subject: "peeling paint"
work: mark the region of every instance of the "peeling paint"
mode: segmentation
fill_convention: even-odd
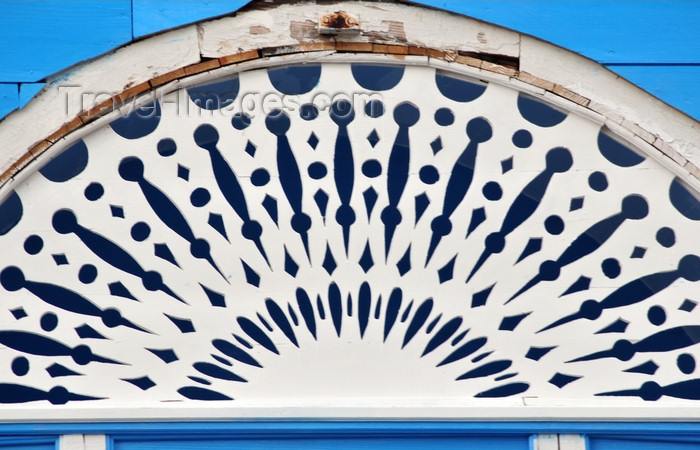
[[[250,34],[257,35],[270,33],[271,31],[270,29],[264,26],[257,25],[255,26],[251,26],[249,29]]]
[[[308,19],[302,22],[298,21],[292,21],[290,24],[290,36],[294,39],[300,42],[305,42],[314,39],[318,37],[318,27],[317,23]]]

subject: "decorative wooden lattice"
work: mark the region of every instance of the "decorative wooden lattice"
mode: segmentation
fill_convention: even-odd
[[[667,402],[700,400],[700,379],[694,374],[700,331],[696,308],[700,277],[699,200],[668,170],[624,144],[600,125],[506,86],[467,79],[426,67],[325,64],[254,70],[224,80],[171,93],[84,137],[17,184],[0,205],[0,345],[0,403],[156,405],[171,401],[367,398],[465,398],[465,404],[494,404],[524,397],[585,400],[604,404],[620,397]],[[268,94],[284,100],[268,111],[245,104]]]

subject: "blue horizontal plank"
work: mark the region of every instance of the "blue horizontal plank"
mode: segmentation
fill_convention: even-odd
[[[0,119],[19,107],[19,88],[17,84],[9,83],[0,83]]]
[[[326,435],[360,434],[378,436],[412,436],[419,435],[440,436],[460,434],[491,435],[516,435],[544,433],[583,434],[609,434],[633,436],[674,435],[700,436],[700,423],[694,422],[687,423],[638,421],[634,422],[530,422],[509,421],[503,422],[415,421],[285,421],[246,420],[235,422],[116,422],[88,423],[74,422],[52,423],[0,423],[0,435],[18,434],[29,435],[52,434],[111,434],[119,438],[147,436],[166,438],[178,436],[191,438],[196,436],[217,437],[235,436],[240,438],[261,437],[273,435],[280,437],[304,437]]]
[[[624,66],[611,66],[610,69],[653,95],[697,120],[700,120],[700,65],[694,66],[658,66],[626,65]]]
[[[233,12],[249,2],[241,0],[221,0],[215,1],[193,0],[186,1],[178,0],[133,0],[134,37],[138,37],[204,19]]]
[[[700,1],[646,0],[642,1],[598,0],[575,1],[555,0],[509,0],[497,1],[481,0],[457,1],[433,0],[415,0],[419,3],[449,10],[509,28],[538,37],[579,53],[601,63],[699,63],[700,57]]]
[[[110,0],[77,2],[64,0],[60,1],[26,0],[27,1],[5,0],[0,5],[0,80],[10,80],[14,82],[37,82],[50,75],[80,61],[94,57],[126,42],[132,38],[131,25],[131,2],[127,0]]]
[[[19,107],[21,108],[25,106],[45,85],[45,83],[21,83],[19,91]]]

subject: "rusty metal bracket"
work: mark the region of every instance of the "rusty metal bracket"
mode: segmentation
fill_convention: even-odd
[[[333,13],[321,16],[318,23],[318,31],[320,35],[339,35],[356,34],[360,32],[359,20],[358,16],[341,11],[337,11]]]

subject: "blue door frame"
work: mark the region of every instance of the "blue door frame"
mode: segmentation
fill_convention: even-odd
[[[213,448],[224,448],[223,442],[275,441],[282,444],[280,448],[304,448],[284,446],[291,441],[313,440],[329,443],[383,441],[394,439],[451,442],[461,439],[468,443],[499,443],[499,448],[522,448],[522,442],[531,442],[538,434],[579,434],[587,437],[587,448],[591,450],[632,449],[681,449],[694,448],[700,445],[700,423],[620,422],[479,422],[433,421],[276,421],[253,420],[233,422],[58,423],[13,423],[0,424],[0,444],[16,444],[18,449],[23,449],[22,444],[40,443],[46,445],[58,441],[58,436],[66,434],[103,434],[107,436],[107,450],[160,448],[157,443],[183,441],[183,449],[201,448],[207,442],[214,442]],[[500,441],[511,446],[501,447]]]

